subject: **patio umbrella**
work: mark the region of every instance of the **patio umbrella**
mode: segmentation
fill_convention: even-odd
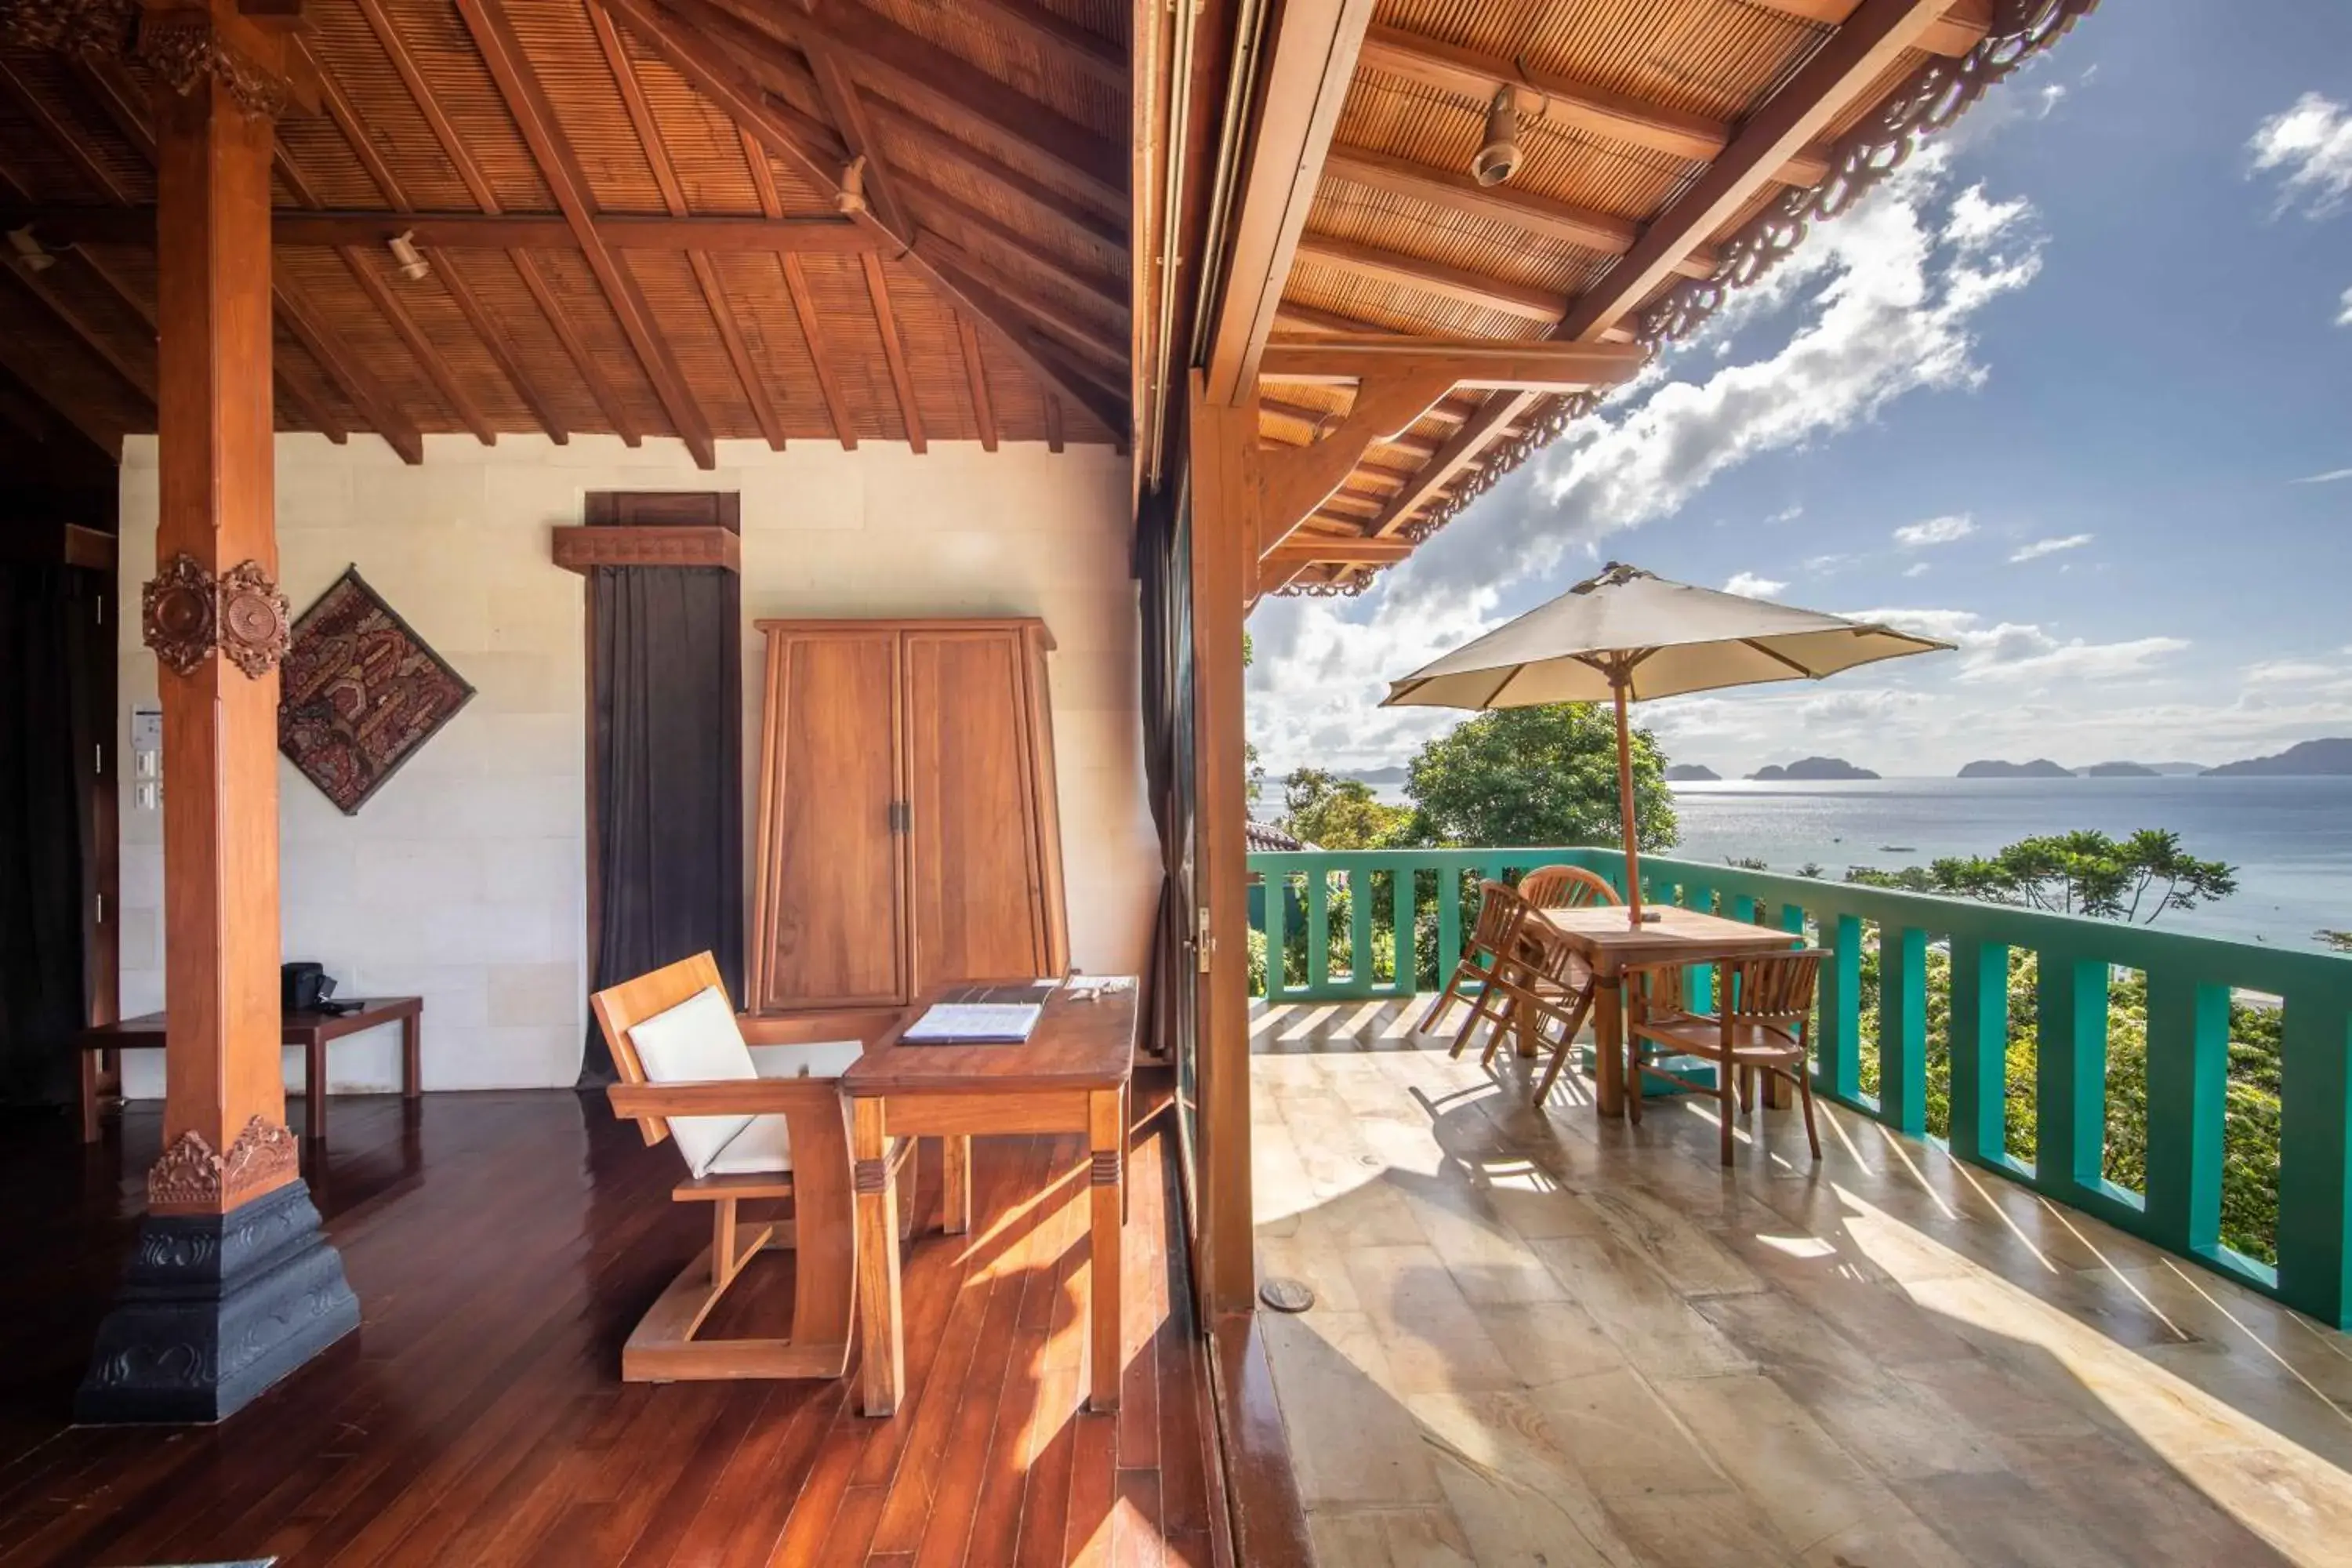
[[[1614,700],[1620,790],[1631,921],[1642,921],[1627,706],[1629,701],[1757,683],[1822,677],[1881,659],[1953,647],[1951,644],[1893,629],[1667,580],[1630,565],[1612,563],[1598,575],[1393,683],[1381,706],[1424,705],[1482,710],[1567,702]]]

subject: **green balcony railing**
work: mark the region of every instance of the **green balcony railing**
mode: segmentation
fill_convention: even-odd
[[[2021,1183],[2339,1327],[2352,1330],[2352,958],[2276,949],[2111,922],[1662,858],[1643,859],[1645,897],[1775,927],[1827,950],[1814,1035],[1816,1090],[1908,1134],[1940,1137],[1955,1156]],[[1622,853],[1569,847],[1252,854],[1254,928],[1264,942],[1259,995],[1281,1004],[1403,997],[1435,986],[1459,952],[1481,877],[1512,879],[1540,864],[1578,864],[1623,886]],[[2274,1038],[2277,1095],[2275,1215],[2270,1246],[2228,1247],[2222,1238],[2234,1003]],[[2145,1149],[2110,1150],[2107,1109],[2114,1095],[2138,1099]],[[2114,1041],[2111,994],[2133,996],[2132,1040]],[[2144,1174],[2137,1190],[2112,1179],[2118,1160]],[[2030,1039],[2031,1070],[2011,1071],[2019,1039]],[[2122,1072],[2144,1049],[2145,1073]]]

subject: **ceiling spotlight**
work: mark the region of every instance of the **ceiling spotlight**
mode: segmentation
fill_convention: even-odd
[[[28,272],[45,271],[55,264],[55,258],[48,254],[33,234],[28,226],[8,231],[6,237],[19,262]]]
[[[1520,114],[1518,89],[1507,84],[1499,88],[1487,112],[1485,142],[1472,161],[1471,173],[1480,186],[1490,186],[1507,182],[1522,164],[1525,153],[1519,142]]]
[[[388,245],[401,275],[411,282],[422,280],[431,270],[430,264],[413,242],[413,230],[390,238]]]

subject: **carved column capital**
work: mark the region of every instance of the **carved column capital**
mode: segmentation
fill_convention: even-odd
[[[173,90],[187,96],[210,79],[219,80],[247,120],[280,117],[294,102],[293,86],[283,74],[255,56],[206,9],[151,10],[141,19],[136,53]]]
[[[128,50],[138,7],[137,0],[0,0],[0,47],[31,49],[86,50],[118,57]]]
[[[162,663],[182,676],[193,674],[217,647],[250,678],[260,679],[278,665],[290,645],[290,605],[268,572],[256,561],[247,560],[216,578],[196,559],[183,552],[172,557],[142,589],[142,637]]]
[[[225,1212],[293,1179],[299,1174],[299,1151],[291,1131],[257,1115],[250,1119],[225,1153],[217,1153],[199,1131],[186,1130],[165,1151],[148,1174],[149,1209],[157,1212]]]

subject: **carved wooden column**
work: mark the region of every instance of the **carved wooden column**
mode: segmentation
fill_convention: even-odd
[[[78,1404],[83,1419],[210,1420],[225,1416],[358,1324],[358,1308],[299,1174],[297,1144],[285,1124],[280,1051],[277,752],[278,666],[288,642],[288,605],[275,581],[270,180],[275,119],[305,95],[283,16],[265,28],[216,0],[211,7],[148,8],[137,20],[136,48],[157,81],[160,511],[156,576],[143,590],[143,637],[157,657],[163,721],[165,965],[169,1024],[163,1155],[148,1175],[149,1209],[122,1295],[103,1326]]]

